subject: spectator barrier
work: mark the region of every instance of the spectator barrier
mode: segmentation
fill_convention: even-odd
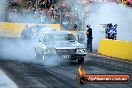
[[[99,52],[100,54],[112,57],[119,58],[126,60],[128,60],[132,61],[132,42],[126,41],[116,40],[102,39],[100,42],[98,50],[98,54]]]
[[[60,29],[60,24],[31,24],[27,23],[29,24],[23,23],[15,23],[5,22],[1,22],[0,25],[0,37],[20,37],[21,33],[27,24],[28,26],[29,27],[37,25],[42,25],[50,27],[52,27],[52,28],[57,30],[58,32]]]

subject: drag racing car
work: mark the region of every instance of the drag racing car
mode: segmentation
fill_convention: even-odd
[[[52,56],[54,58],[55,56],[59,56],[58,57],[63,59],[74,60],[78,61],[78,63],[80,63],[84,62],[84,58],[86,54],[86,50],[85,46],[77,42],[75,36],[72,34],[67,32],[63,32],[51,31],[53,32],[49,31],[51,32],[46,32],[39,40],[37,45],[34,47],[37,60],[38,59],[47,59]]]

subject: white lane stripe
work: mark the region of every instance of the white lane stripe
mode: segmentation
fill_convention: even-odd
[[[0,68],[0,88],[18,88],[18,86],[5,74]]]

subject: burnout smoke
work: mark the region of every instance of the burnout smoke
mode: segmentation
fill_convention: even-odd
[[[36,43],[32,41],[27,40],[15,39],[1,39],[0,42],[1,42],[0,47],[1,48],[0,52],[0,56],[2,59],[9,60],[16,60],[24,62],[28,62],[39,63],[50,66],[58,65],[60,62],[61,61],[59,57],[55,56],[57,57],[53,57],[52,54],[49,58],[45,59],[41,58],[37,58],[35,57],[35,53],[34,48]]]
[[[17,37],[10,37],[6,38],[4,37],[0,37],[0,57],[1,59],[16,60],[27,62],[33,62],[42,63],[46,65],[57,65],[59,61],[58,62],[59,58],[58,57],[50,58],[47,60],[42,60],[44,61],[40,60],[41,61],[37,60],[36,59],[35,54],[34,47],[36,43],[36,39],[35,41],[25,40],[22,39]],[[44,13],[43,15],[36,11],[37,12],[32,13],[28,13],[28,10],[27,9],[23,10],[20,13],[15,7],[14,9],[10,8],[7,11],[8,4],[7,0],[0,0],[1,4],[0,2],[0,21],[4,22],[6,21],[20,23],[49,23],[49,20],[48,22],[49,17],[47,17]],[[47,18],[47,20],[43,19],[46,18]],[[49,30],[51,30],[50,28]]]
[[[6,59],[11,59],[25,61],[29,61],[34,59],[35,58],[34,55],[33,44],[27,41],[20,40],[10,39],[2,39],[1,42],[1,48],[0,52],[1,50],[1,55],[0,56]]]
[[[98,48],[99,43],[100,39],[104,39],[105,37],[105,32],[102,25],[99,24],[107,24],[109,23],[118,24],[117,32],[118,30],[117,39],[120,40],[125,40],[132,41],[132,37],[131,39],[132,33],[132,29],[131,31],[132,25],[131,26],[132,20],[132,16],[131,18],[132,14],[131,7],[125,6],[127,5],[119,4],[118,4],[114,2],[105,2],[101,1],[103,2],[96,0],[97,1],[93,1],[93,3],[89,3],[84,5],[81,0],[77,2],[75,1],[69,0],[65,0],[68,1],[71,3],[73,3],[73,1],[75,2],[74,3],[72,7],[71,8],[72,11],[77,15],[79,15],[79,18],[80,22],[83,21],[83,25],[84,35],[86,31],[86,25],[89,24],[90,24],[92,29],[93,29],[93,49],[97,50]],[[85,39],[85,43],[86,45],[86,41]]]
[[[96,44],[99,44],[99,41],[102,37],[103,39],[105,34],[104,30],[100,24],[105,24],[109,23],[118,24],[117,33],[118,33],[117,35],[117,39],[120,40],[125,40],[132,41],[132,37],[131,39],[132,33],[132,29],[131,31],[132,25],[131,26],[132,21],[132,17],[131,19],[132,13],[131,8],[121,4],[111,3],[106,3],[102,4],[96,4],[99,5],[98,8],[94,9],[95,10],[92,14],[91,12],[87,18],[86,17],[85,23],[87,24],[91,24],[91,28],[92,27],[94,32],[93,33],[93,39],[94,37],[93,42],[94,48],[98,49],[97,48],[98,45]],[[95,7],[97,6],[93,6],[91,3],[90,7]]]
[[[104,39],[105,37],[105,32],[102,25],[99,24],[105,24],[109,23],[118,24],[117,32],[118,30],[117,39],[120,40],[125,40],[132,41],[132,37],[131,39],[132,33],[132,29],[131,31],[132,25],[131,27],[132,19],[131,17],[132,13],[131,8],[121,4],[119,4],[112,2],[96,2],[90,3],[84,6],[81,4],[82,5],[77,5],[79,4],[75,2],[74,4],[74,8],[73,6],[72,11],[76,12],[80,17],[80,21],[84,21],[83,28],[84,26],[84,35],[87,29],[86,28],[87,23],[88,24],[90,24],[92,29],[93,29],[93,49],[97,50],[98,48],[99,43],[100,39]],[[82,11],[82,14],[86,13],[84,17],[84,18],[80,16],[83,16],[79,13]],[[86,45],[86,41],[85,39],[85,43]],[[85,10],[82,10],[83,9]]]
[[[30,59],[33,58],[34,58],[33,55],[32,48],[33,50],[33,45],[27,42],[20,40],[22,41],[18,40],[17,42],[17,38],[5,38],[1,36],[0,39],[0,49],[1,47],[0,52],[0,57],[2,58],[4,58],[8,59],[6,58],[21,60],[25,60],[25,61]],[[5,22],[8,14],[8,8],[7,10],[8,6],[8,0],[0,0],[0,13],[1,11],[0,16],[0,20],[1,22]]]

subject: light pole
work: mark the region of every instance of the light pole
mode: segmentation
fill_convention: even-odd
[[[38,7],[38,5],[37,7],[38,3],[38,0],[36,0],[36,11]]]

